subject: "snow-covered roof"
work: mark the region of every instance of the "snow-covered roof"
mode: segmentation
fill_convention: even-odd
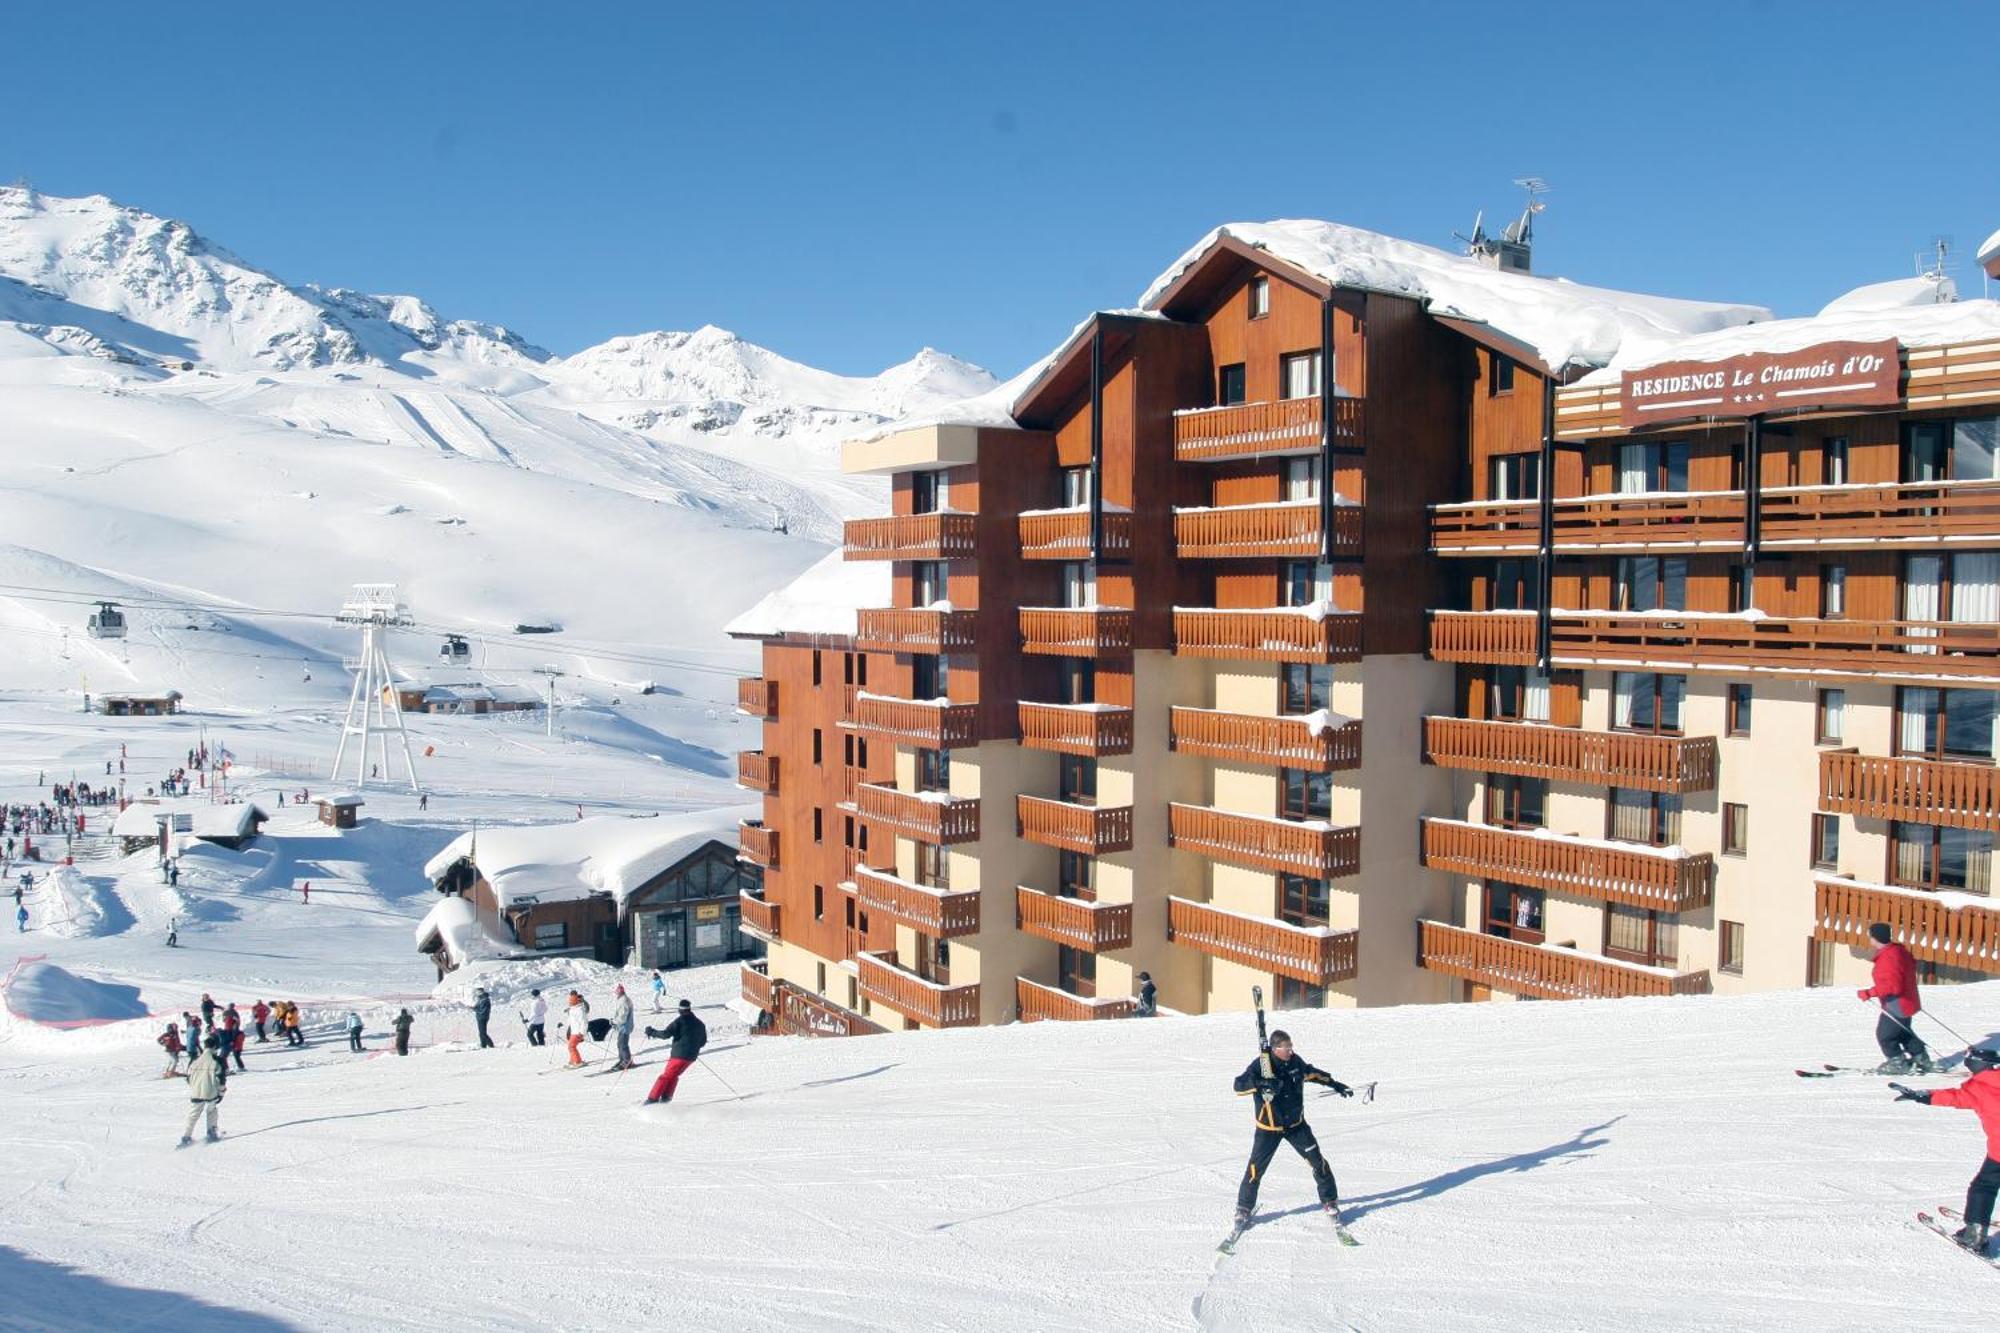
[[[636,890],[712,839],[734,846],[740,820],[760,817],[761,805],[749,804],[679,814],[638,817],[600,816],[552,825],[487,827],[461,835],[425,864],[425,875],[435,883],[461,859],[471,858],[503,908],[523,903],[580,899],[596,893],[610,893],[621,905]]]
[[[149,838],[155,836],[159,821],[171,819],[195,837],[216,838],[245,837],[256,831],[256,823],[270,818],[260,807],[248,802],[217,803],[190,800],[181,802],[135,802],[119,813],[112,825],[112,836],[123,838]]]
[[[134,802],[119,813],[113,823],[111,832],[114,836],[122,838],[150,838],[157,834],[158,821],[171,815],[173,811],[161,804],[146,802]]]
[[[856,633],[859,610],[889,606],[893,599],[892,564],[886,561],[847,561],[837,548],[783,587],[772,592],[724,626],[725,633],[739,637],[774,637],[787,634],[851,637]]]
[[[1858,308],[1836,302],[1816,316],[1781,320],[1714,332],[1663,345],[1650,345],[1578,380],[1582,386],[1615,383],[1624,372],[1665,361],[1711,361],[1751,353],[1784,353],[1831,341],[1873,341],[1895,337],[1905,349],[2000,338],[2000,301],[1980,299],[1942,304],[1902,305],[1872,305],[1864,299]],[[1857,291],[1866,293],[1903,284],[1878,284]]]
[[[1977,253],[1977,260],[1989,273],[1993,272],[1996,266],[2000,266],[2000,230],[1996,230],[1980,247]]]
[[[467,899],[455,894],[445,894],[415,928],[414,935],[419,951],[427,951],[434,936],[441,942],[452,965],[458,967],[476,959],[502,956],[509,951],[509,946],[492,935],[478,917],[475,905]]]
[[[334,794],[315,799],[317,804],[338,807],[359,807],[365,804],[364,798],[359,794],[350,792]]]

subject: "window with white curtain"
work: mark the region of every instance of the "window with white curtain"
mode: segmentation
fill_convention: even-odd
[[[1936,622],[1940,617],[1943,562],[1941,557],[1934,555],[1911,555],[1905,561],[1902,611],[1904,620],[1912,622]],[[1937,632],[1934,628],[1920,626],[1907,631],[1912,638],[1933,638]],[[1905,650],[1914,653],[1935,653],[1935,647],[1911,644]]]
[[[1992,833],[1897,821],[1891,824],[1892,867],[1891,876],[1895,883],[1907,887],[1952,890],[1984,894],[1991,892]]]
[[[1678,732],[1681,728],[1682,705],[1685,693],[1685,676],[1621,671],[1614,673],[1613,725],[1617,729],[1651,732]]]
[[[1283,459],[1282,494],[1285,501],[1302,502],[1317,499],[1319,495],[1321,460],[1318,456],[1300,456]]]
[[[1962,623],[1988,623],[2000,621],[2000,552],[1958,552],[1950,556],[1950,582],[1951,590],[1950,621]]]
[[[1489,683],[1489,716],[1495,720],[1547,722],[1550,716],[1550,680],[1547,675],[1520,666],[1498,666],[1493,668]]]
[[[1624,443],[1620,445],[1618,455],[1617,490],[1621,493],[1662,492],[1684,492],[1688,490],[1690,446],[1684,441]]]
[[[1094,565],[1086,562],[1064,562],[1062,569],[1062,604],[1064,608],[1079,609],[1093,608],[1096,604],[1096,578]]]
[[[1687,561],[1684,557],[1629,556],[1619,558],[1615,568],[1614,609],[1624,611],[1685,610]]]
[[[1320,392],[1320,357],[1317,351],[1282,355],[1280,362],[1281,396],[1286,399],[1293,399],[1317,397]]]
[[[1550,679],[1547,674],[1539,672],[1528,672],[1524,692],[1524,712],[1527,720],[1546,722],[1550,717]]]
[[[1613,788],[1608,835],[1611,839],[1660,846],[1677,845],[1680,835],[1681,800],[1678,795],[1633,789]]]
[[[1897,694],[1896,754],[1919,757],[1992,760],[2000,756],[2000,695],[1985,690],[1924,687],[1902,687]]]

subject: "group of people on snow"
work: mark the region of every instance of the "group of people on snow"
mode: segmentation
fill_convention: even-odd
[[[250,1007],[248,1026],[234,1002],[219,1004],[206,992],[195,1010],[184,1011],[178,1023],[170,1020],[156,1040],[169,1059],[163,1077],[179,1075],[179,1062],[183,1052],[192,1058],[212,1045],[223,1061],[233,1060],[239,1072],[244,1069],[242,1054],[249,1033],[254,1030],[256,1043],[268,1043],[268,1028],[275,1025],[281,1040],[292,1047],[305,1045],[297,1003],[285,999],[273,1003],[260,999]]]

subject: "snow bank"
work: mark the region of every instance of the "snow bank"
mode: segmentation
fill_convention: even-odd
[[[13,1017],[52,1027],[69,1028],[105,1024],[146,1017],[149,1012],[137,986],[92,980],[45,961],[25,959],[18,963],[4,985],[5,1007]]]
[[[1784,353],[1831,341],[1871,341],[1894,338],[1906,349],[2000,338],[2000,302],[1983,299],[1932,305],[1874,303],[1864,296],[1858,305],[1836,309],[1838,302],[1816,316],[1772,321],[1673,341],[1636,344],[1608,365],[1579,379],[1579,385],[1616,384],[1624,372],[1667,361],[1713,361],[1750,353]]]
[[[1956,284],[1948,277],[1913,277],[1864,285],[1850,290],[1825,305],[1819,313],[1821,317],[1925,307],[1953,302],[1957,297]]]
[[[413,937],[421,950],[435,934],[441,942],[448,958],[455,967],[463,967],[472,961],[502,957],[513,947],[489,933],[471,901],[456,894],[445,894],[415,928]]]
[[[771,593],[724,626],[724,633],[737,637],[773,637],[788,634],[852,637],[856,632],[859,610],[888,606],[893,602],[892,561],[847,561],[837,548],[788,584]]]
[[[472,859],[504,908],[525,903],[576,899],[607,892],[621,904],[634,891],[709,840],[718,840],[734,846],[739,822],[761,816],[761,805],[745,803],[685,814],[636,817],[602,816],[551,825],[480,828],[460,836],[425,863],[424,874],[435,882],[461,859]]]

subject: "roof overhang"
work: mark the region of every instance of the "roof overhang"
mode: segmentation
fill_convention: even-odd
[[[1246,265],[1268,271],[1322,300],[1331,296],[1335,288],[1322,279],[1232,235],[1221,234],[1151,301],[1147,307],[1177,319],[1186,312],[1209,305],[1219,290]]]
[[[870,439],[848,440],[841,447],[842,471],[851,474],[886,474],[904,471],[940,469],[976,462],[980,427],[976,426],[946,424],[921,426]]]
[[[1544,362],[1536,349],[1521,341],[1484,323],[1453,316],[1432,315],[1439,324],[1500,355],[1504,356],[1546,378],[1559,378]]]
[[[1098,311],[1076,329],[1039,376],[1026,387],[1012,405],[1010,415],[1028,429],[1052,427],[1054,415],[1088,389],[1090,378],[1090,349],[1099,332],[1103,334],[1103,354],[1108,361],[1127,349],[1139,325],[1155,322],[1146,317]]]

